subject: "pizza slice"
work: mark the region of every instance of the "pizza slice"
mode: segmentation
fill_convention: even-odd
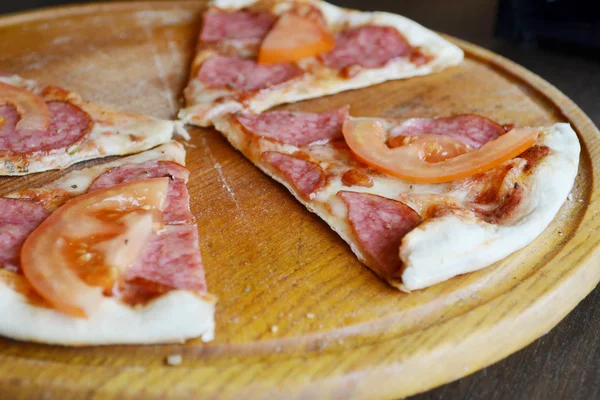
[[[364,12],[341,8],[319,0],[214,0],[204,16],[204,21],[198,44],[198,50],[192,65],[189,83],[184,92],[187,108],[181,110],[179,116],[182,121],[199,126],[210,126],[212,119],[221,114],[238,111],[244,108],[257,113],[279,104],[299,101],[372,85],[385,81],[429,74],[462,62],[464,52],[435,33],[402,16],[381,12]]]
[[[536,128],[504,126],[478,115],[459,115],[442,118],[414,118],[403,120],[349,117],[347,107],[318,114],[273,111],[255,115],[246,111],[215,118],[215,128],[262,171],[285,186],[300,202],[330,225],[349,245],[358,258],[379,276],[393,286],[405,291],[417,290],[490,265],[532,242],[553,219],[572,188],[577,172],[580,148],[577,136],[568,123]]]
[[[20,340],[66,345],[141,344],[179,342],[198,336],[207,342],[213,338],[215,298],[207,292],[204,270],[200,253],[197,227],[189,208],[189,196],[186,185],[189,172],[184,166],[185,151],[180,143],[170,142],[152,150],[108,163],[72,172],[40,188],[22,190],[0,198],[0,205],[4,211],[0,217],[0,335]]]
[[[137,153],[170,141],[175,127],[175,123],[136,114],[131,114],[113,110],[84,100],[77,94],[58,87],[45,85],[13,75],[2,75],[0,79],[0,91],[2,98],[0,105],[0,175],[22,175],[54,169],[62,169],[79,162],[107,156]]]

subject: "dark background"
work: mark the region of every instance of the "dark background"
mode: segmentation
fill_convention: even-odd
[[[598,126],[600,121],[600,0],[328,0],[338,5],[367,10],[383,10],[402,14],[419,22],[432,29],[453,35],[490,49],[526,67],[555,85],[579,105]],[[450,399],[521,399],[525,400],[570,399],[577,400],[600,399],[600,309],[595,307],[600,299],[600,290],[596,289],[568,316],[552,331],[523,350],[494,365],[467,377],[413,398],[417,400]],[[0,0],[0,14],[54,5],[87,1],[41,0]]]

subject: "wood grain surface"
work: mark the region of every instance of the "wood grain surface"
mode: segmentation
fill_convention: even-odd
[[[456,40],[468,53],[464,64],[436,75],[395,82],[292,105],[286,109],[319,111],[349,103],[354,116],[406,117],[443,115],[466,112],[485,114],[501,122],[538,126],[559,121],[570,121],[582,139],[583,151],[572,201],[567,201],[552,224],[533,244],[491,267],[406,296],[381,282],[355,259],[346,245],[321,220],[306,211],[280,186],[259,172],[212,129],[195,129],[187,150],[193,213],[197,217],[210,291],[218,296],[216,340],[206,346],[195,340],[184,345],[83,348],[63,348],[0,340],[0,392],[11,398],[160,398],[164,397],[299,398],[393,398],[413,394],[472,373],[520,349],[556,325],[600,280],[598,245],[598,182],[593,173],[600,170],[600,142],[597,129],[576,105],[549,84],[515,64],[475,46]],[[64,8],[0,18],[0,69],[79,91],[87,99],[164,118],[174,118],[187,76],[203,5],[197,2],[148,2]],[[52,172],[33,176],[0,180],[0,193],[49,181],[65,172]],[[169,354],[182,354],[183,365],[168,368],[163,361]]]

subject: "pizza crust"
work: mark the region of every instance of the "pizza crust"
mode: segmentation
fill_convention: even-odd
[[[54,310],[30,305],[24,297],[0,282],[0,335],[19,340],[52,344],[71,345],[146,344],[176,342],[181,342],[191,338],[201,337],[204,342],[214,339],[214,314],[215,298],[211,295],[179,290],[172,291],[143,307],[132,308],[109,298],[104,299],[97,312],[85,319],[71,317]]]
[[[530,243],[541,234],[558,212],[571,190],[577,173],[580,149],[580,145],[575,133],[568,123],[558,123],[545,130],[537,144],[549,147],[552,151],[548,156],[544,157],[524,183],[529,191],[524,203],[519,208],[519,213],[506,225],[498,225],[490,224],[471,216],[459,215],[450,215],[426,221],[404,237],[400,250],[400,257],[405,266],[400,282],[389,282],[405,291],[417,290],[446,280],[454,276],[478,270],[504,258]]]
[[[318,75],[308,73],[299,78],[276,87],[260,91],[252,96],[242,104],[234,99],[226,99],[230,92],[226,90],[209,88],[196,77],[192,77],[186,91],[186,100],[187,108],[180,110],[178,117],[186,123],[201,126],[210,126],[213,119],[221,115],[238,111],[244,108],[256,113],[262,112],[279,104],[290,103],[370,86],[387,81],[430,74],[460,63],[463,59],[463,51],[434,32],[407,18],[394,14],[382,12],[365,12],[341,8],[319,0],[305,0],[321,10],[329,25],[333,27],[346,25],[352,27],[368,24],[391,26],[399,30],[413,46],[419,46],[426,54],[434,56],[433,60],[421,66],[416,66],[406,59],[401,58],[391,61],[381,68],[364,68],[351,78],[340,77],[338,71],[322,66],[318,68]],[[237,9],[257,3],[257,1],[219,0],[212,3],[217,7],[225,9]],[[199,66],[203,60],[213,54],[213,49],[198,52],[194,61],[194,66]],[[286,5],[286,1],[279,1],[274,8],[275,12],[282,12]]]
[[[10,156],[6,155],[0,157],[0,175],[16,176],[56,169],[63,169],[79,162],[102,157],[137,153],[170,141],[172,137],[175,126],[173,121],[162,120],[137,114],[131,114],[118,111],[86,101],[76,94],[69,92],[65,100],[86,112],[93,121],[91,130],[78,141],[67,149],[57,149],[44,152],[32,153],[25,156],[18,154]],[[27,89],[40,95],[45,86],[31,80],[27,80],[17,75],[10,76],[0,76],[0,82]]]
[[[548,127],[536,128],[542,132],[536,144],[549,147],[551,151],[529,174],[523,184],[530,191],[508,222],[502,225],[487,223],[466,211],[429,219],[404,237],[400,250],[400,258],[405,264],[400,277],[379,276],[391,285],[403,291],[418,290],[446,280],[458,275],[474,271],[490,265],[527,245],[540,235],[556,214],[572,188],[577,172],[580,148],[576,134],[568,123],[561,123]],[[215,120],[215,128],[220,132],[255,165],[271,178],[285,186],[307,209],[316,214],[347,242],[358,259],[378,274],[374,262],[362,250],[347,217],[347,206],[335,195],[341,190],[373,194],[393,199],[403,195],[402,201],[419,212],[418,195],[450,196],[459,202],[468,197],[462,189],[453,187],[453,183],[429,184],[415,184],[383,174],[373,175],[373,187],[345,186],[339,176],[329,176],[326,186],[318,191],[312,200],[306,200],[274,169],[262,162],[260,155],[265,151],[274,151],[290,154],[302,150],[294,146],[257,138],[247,147],[247,134],[233,116],[223,116]],[[337,163],[336,150],[328,146],[309,146],[307,151],[313,162],[318,159],[321,167],[325,169]],[[348,161],[342,158],[342,171],[353,167],[343,164]]]
[[[199,337],[204,341],[213,340],[215,327],[214,318],[216,298],[210,294],[186,290],[174,290],[152,301],[144,306],[130,307],[112,298],[104,298],[97,312],[85,319],[71,317],[53,309],[34,305],[23,295],[11,288],[0,276],[0,335],[19,340],[53,344],[74,345],[143,344],[174,342],[182,342],[188,339]],[[108,163],[72,172],[57,180],[39,189],[28,189],[10,194],[6,197],[27,198],[60,189],[76,195],[84,193],[95,178],[112,168],[127,164],[136,164],[152,160],[161,161],[172,161],[185,165],[185,150],[180,143],[172,141],[152,150]]]

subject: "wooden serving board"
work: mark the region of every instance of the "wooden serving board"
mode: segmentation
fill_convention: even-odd
[[[218,296],[216,340],[206,345],[196,340],[183,345],[64,348],[0,340],[0,398],[91,398],[307,398],[396,398],[419,392],[472,373],[520,349],[554,327],[600,281],[599,206],[600,139],[598,130],[577,106],[550,84],[504,58],[453,38],[468,54],[464,64],[436,75],[395,82],[292,105],[286,109],[320,111],[350,103],[354,116],[402,117],[478,113],[508,124],[541,125],[568,120],[579,134],[583,149],[572,201],[567,201],[552,224],[533,244],[489,268],[407,295],[388,287],[357,261],[346,244],[315,216],[305,210],[285,189],[258,171],[212,129],[194,129],[187,156],[193,212],[197,218],[210,291]],[[163,118],[175,117],[186,80],[204,5],[197,2],[148,2],[60,8],[0,18],[0,69],[69,88],[94,101]],[[0,194],[51,180],[64,172],[51,172],[27,177],[0,179]],[[181,353],[184,362],[175,368],[165,365],[165,357]]]

